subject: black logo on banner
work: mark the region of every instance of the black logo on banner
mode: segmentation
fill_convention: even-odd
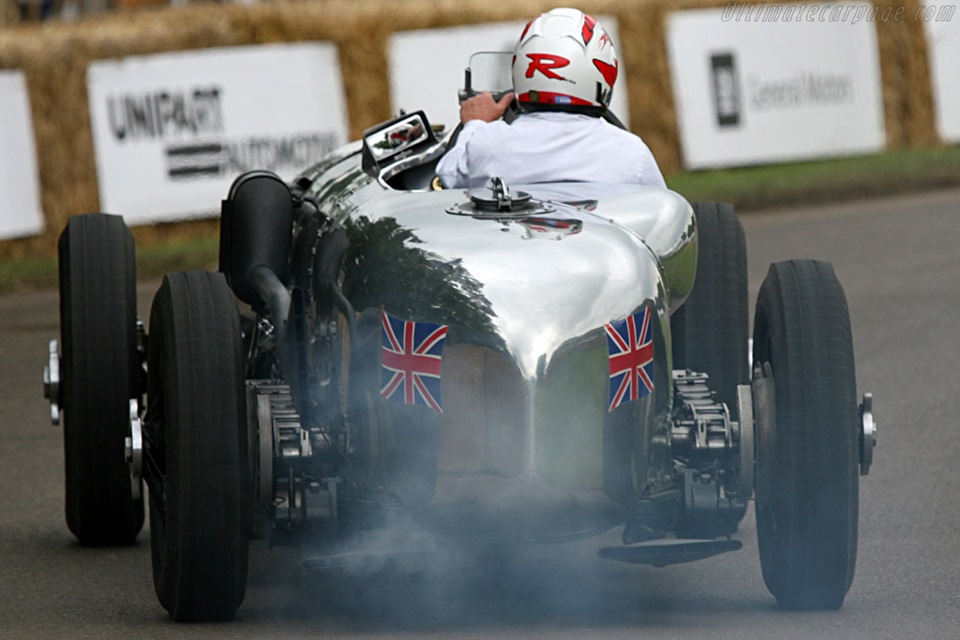
[[[277,171],[303,168],[335,149],[338,143],[337,136],[331,132],[310,132],[276,137],[263,136],[234,140],[226,140],[168,145],[165,149],[168,176],[175,180],[202,178],[213,178],[223,175],[229,175],[255,169]]]
[[[222,132],[224,127],[221,99],[224,89],[215,85],[205,85],[184,89],[165,88],[149,91],[107,96],[107,114],[110,130],[119,143],[129,143],[145,140],[163,140],[207,135]]]
[[[720,127],[732,127],[739,126],[741,117],[741,99],[735,59],[732,53],[712,54],[710,58],[713,96],[717,122]]]
[[[166,88],[108,96],[106,105],[109,128],[115,140],[122,144],[135,144],[143,142],[159,142],[163,146],[168,177],[173,180],[203,179],[235,174],[254,169],[278,171],[305,167],[338,147],[338,136],[332,132],[307,132],[276,135],[263,135],[236,139],[227,136],[223,108],[224,89],[216,85],[200,85],[184,89]]]

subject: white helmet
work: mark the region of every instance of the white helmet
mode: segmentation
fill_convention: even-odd
[[[540,15],[527,24],[516,45],[512,65],[513,86],[518,102],[523,106],[590,107],[604,109],[609,106],[618,71],[618,61],[613,44],[608,34],[595,19],[579,10],[567,8],[557,8]]]

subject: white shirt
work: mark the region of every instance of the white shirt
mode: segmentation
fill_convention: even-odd
[[[484,187],[491,177],[502,177],[507,184],[531,184],[565,182],[585,182],[646,185],[666,188],[662,174],[648,147],[638,136],[617,127],[598,117],[565,112],[534,112],[521,114],[509,125],[501,119],[490,123],[479,120],[466,122],[453,148],[448,150],[437,166],[437,174],[447,188]]]

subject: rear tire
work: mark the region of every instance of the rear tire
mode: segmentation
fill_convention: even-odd
[[[805,260],[772,264],[757,300],[754,335],[754,362],[760,372],[765,369],[774,380],[775,418],[767,428],[757,429],[756,516],[763,579],[781,607],[792,609],[840,609],[854,576],[858,530],[858,411],[852,340],[848,309],[843,290],[830,263]]]
[[[188,272],[167,275],[155,298],[151,314],[149,353],[149,410],[147,420],[147,452],[155,478],[150,485],[151,537],[154,583],[159,600],[175,621],[215,621],[232,619],[244,598],[247,577],[249,476],[241,331],[235,300],[222,273]]]
[[[671,316],[673,369],[686,369],[709,374],[711,387],[737,420],[737,385],[748,383],[748,313],[747,251],[743,228],[730,204],[703,202],[693,204],[698,229],[697,271],[693,289],[683,306]]]
[[[65,466],[66,520],[70,530],[82,545],[126,545],[134,543],[144,521],[143,499],[133,499],[129,469],[125,459],[124,441],[130,430],[130,400],[140,397],[137,347],[135,251],[133,237],[121,217],[97,213],[71,217],[59,240],[59,271],[62,371],[62,395]]]

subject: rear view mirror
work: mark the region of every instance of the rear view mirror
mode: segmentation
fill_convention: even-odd
[[[377,174],[385,167],[411,155],[418,150],[426,148],[436,143],[436,137],[423,111],[418,111],[411,114],[406,114],[367,130],[363,135],[363,169],[369,173]]]

